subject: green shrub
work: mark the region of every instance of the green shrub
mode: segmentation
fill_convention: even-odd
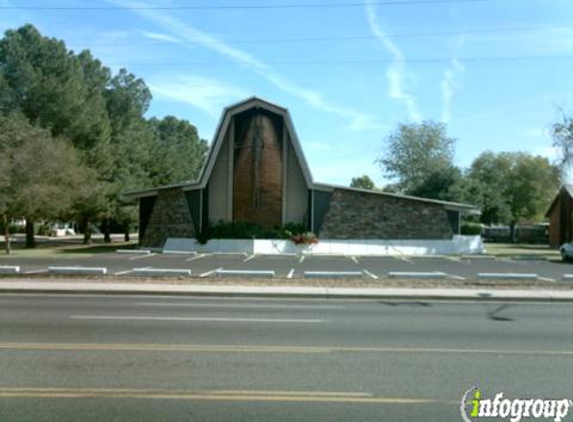
[[[210,225],[207,229],[196,235],[197,242],[201,244],[205,244],[211,239],[284,239],[291,240],[296,243],[302,243],[306,244],[319,242],[315,234],[307,231],[305,226],[301,224],[289,223],[281,227],[276,227],[273,229],[265,229],[256,224],[245,222],[236,222],[228,223],[220,221],[217,225]]]
[[[464,235],[481,235],[482,233],[482,225],[479,223],[466,222],[462,224],[461,229],[461,234]]]

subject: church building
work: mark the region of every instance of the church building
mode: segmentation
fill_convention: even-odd
[[[126,199],[139,200],[139,237],[141,246],[162,247],[168,238],[192,238],[208,226],[222,222],[249,222],[271,229],[289,223],[302,224],[323,239],[400,239],[443,240],[459,234],[461,215],[480,213],[477,208],[470,205],[320,183],[314,181],[287,109],[258,98],[253,97],[224,109],[205,163],[198,180],[134,191],[125,194]]]

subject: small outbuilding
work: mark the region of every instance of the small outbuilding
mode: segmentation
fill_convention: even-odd
[[[274,228],[290,223],[302,224],[323,239],[449,240],[459,234],[461,215],[465,213],[478,214],[479,209],[471,205],[319,183],[314,181],[287,109],[259,98],[253,97],[224,109],[205,163],[197,181],[128,192],[124,197],[138,200],[140,205],[139,238],[141,246],[162,247],[168,238],[192,238],[210,225],[222,222],[246,222],[256,224],[264,228]]]
[[[565,184],[560,189],[554,199],[545,215],[549,220],[549,245],[553,247],[558,247],[564,243],[569,242],[573,240],[573,184]]]

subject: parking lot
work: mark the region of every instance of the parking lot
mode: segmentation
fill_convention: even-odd
[[[55,266],[105,268],[108,275],[123,276],[134,275],[134,270],[140,268],[159,270],[190,270],[192,277],[227,277],[236,272],[243,276],[261,276],[288,279],[295,279],[315,277],[328,277],[381,279],[391,277],[414,278],[445,278],[459,280],[467,280],[484,278],[488,275],[495,274],[508,278],[529,277],[548,282],[566,280],[573,272],[572,264],[542,259],[525,259],[478,256],[459,257],[455,256],[425,257],[398,256],[394,257],[352,256],[273,255],[223,254],[174,254],[102,253],[84,257],[49,258],[15,257],[1,257],[0,266],[18,266],[20,274],[40,274],[50,272],[49,268]]]

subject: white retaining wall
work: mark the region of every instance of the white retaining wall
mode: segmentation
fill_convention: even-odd
[[[287,253],[306,254],[359,255],[419,255],[481,254],[485,252],[481,236],[466,236],[456,235],[450,240],[352,240],[338,240],[320,239],[318,244],[308,245],[296,245],[288,240],[260,239],[212,239],[206,245],[201,245],[191,238],[169,238],[166,242],[163,251],[172,251],[207,253],[239,253],[262,254],[282,254]]]

